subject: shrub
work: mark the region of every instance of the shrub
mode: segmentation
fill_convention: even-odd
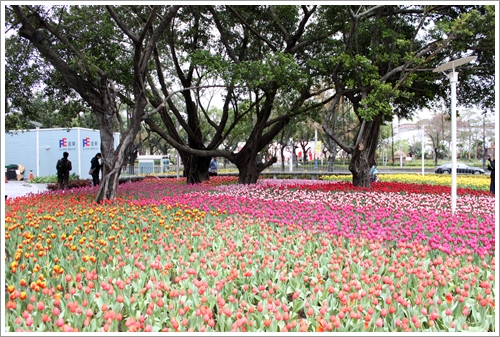
[[[76,188],[78,188],[90,186],[92,185],[92,180],[90,179],[77,179],[75,180],[69,180],[69,189]],[[52,190],[57,190],[58,188],[58,183],[56,182],[54,183],[47,184],[47,189]]]

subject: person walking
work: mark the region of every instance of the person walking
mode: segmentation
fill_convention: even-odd
[[[209,176],[217,176],[218,174],[218,166],[217,157],[213,157],[211,161],[210,160],[209,171]]]
[[[67,152],[63,152],[63,158],[59,159],[57,162],[56,166],[58,181],[58,189],[69,189],[69,173],[72,169],[72,165],[71,161],[67,158],[69,157],[69,153]]]
[[[91,166],[92,174],[93,186],[95,186],[99,185],[99,176],[102,166],[99,160],[100,160],[102,156],[101,153],[97,153],[91,160]]]
[[[490,191],[494,196],[495,192],[495,159],[492,160],[490,155],[487,159],[489,161],[487,169],[491,171],[490,178]]]
[[[378,182],[378,178],[377,176],[378,170],[376,168],[376,162],[374,161],[372,161],[372,163],[369,174],[370,174],[370,182]]]

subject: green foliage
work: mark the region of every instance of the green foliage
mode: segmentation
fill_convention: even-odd
[[[194,66],[199,66],[201,70],[204,70],[213,76],[216,75],[220,76],[229,82],[232,82],[232,73],[228,70],[230,70],[230,63],[226,60],[220,54],[214,53],[208,50],[195,50],[189,54],[188,58],[190,63]]]
[[[371,82],[374,89],[369,93],[367,97],[363,98],[360,103],[364,108],[360,108],[358,115],[362,118],[367,121],[371,121],[375,117],[379,115],[392,115],[392,111],[391,100],[392,95],[397,93],[397,90],[394,90],[392,85],[389,83],[382,83],[378,81],[374,80]]]
[[[477,102],[486,107],[493,107],[495,57],[494,53],[495,6],[454,5],[433,7],[418,5],[370,5],[328,6],[266,5],[182,6],[168,32],[163,35],[155,47],[157,62],[148,62],[150,91],[147,98],[161,100],[161,95],[181,87],[195,87],[201,85],[237,86],[230,94],[223,88],[223,103],[229,103],[228,111],[210,110],[206,119],[198,105],[207,97],[208,90],[200,89],[178,95],[180,102],[172,100],[170,104],[183,114],[181,119],[172,122],[169,129],[175,139],[186,140],[200,148],[222,144],[228,148],[250,136],[268,140],[262,136],[276,124],[280,127],[307,119],[319,120],[319,108],[309,110],[311,105],[327,98],[335,92],[351,105],[352,123],[372,120],[380,115],[383,121],[392,120],[393,116],[409,117],[419,108],[428,106],[439,97],[448,98],[447,83],[430,71],[412,72],[418,68],[431,68],[450,58],[476,53],[481,70],[470,71],[466,66],[460,74],[461,94],[464,103]],[[111,80],[122,108],[133,101],[133,45],[127,35],[123,33],[104,6],[21,6],[28,12],[37,13],[71,43],[70,47],[37,22],[47,44],[83,79],[95,89],[101,80]],[[48,126],[84,126],[99,127],[97,119],[88,113],[88,107],[73,90],[68,89],[63,77],[28,43],[17,34],[13,34],[6,39],[6,129],[28,128],[30,121],[39,121]],[[137,34],[150,13],[150,6],[113,6],[117,15],[132,34]],[[444,49],[416,55],[435,39],[440,46],[448,36],[453,36]],[[19,26],[10,6],[6,7],[7,28],[16,33]],[[321,98],[303,99],[310,92],[330,88]],[[357,128],[350,125],[340,132],[352,141]],[[164,149],[151,134],[144,133],[153,149]],[[154,122],[166,129],[165,119],[155,118]],[[162,15],[169,6],[158,6],[158,16]],[[282,124],[270,123],[281,117]],[[291,118],[296,113],[302,114],[301,118]],[[164,82],[166,87],[159,89],[159,82]],[[107,74],[101,79],[99,70]],[[310,14],[308,22],[301,21]],[[230,134],[221,136],[220,130]],[[36,22],[34,14],[29,20]]]
[[[79,127],[98,128],[97,120],[91,113],[88,106],[74,90],[68,88],[61,74],[40,55],[33,45],[15,34],[11,34],[6,39],[6,119],[6,128],[14,130],[34,128],[30,121],[41,122],[44,128],[57,127]],[[57,40],[49,37],[50,33],[41,29],[40,32],[59,54],[63,59],[67,60],[78,71],[83,63],[96,62],[101,65],[109,64],[111,60],[117,62],[113,69],[130,69],[127,65],[117,61],[122,53],[116,43],[108,43],[113,34],[107,35],[100,35],[106,32],[104,28],[98,32],[90,26],[95,23],[95,18],[99,17],[106,23],[101,6],[72,6],[64,7],[54,6],[48,11],[41,14],[49,23],[52,19],[51,15],[56,15],[65,19],[65,25],[60,25],[62,35],[67,34],[72,37],[71,42],[83,54],[82,58],[74,57],[67,51],[63,51],[67,47]],[[85,71],[80,71],[81,77],[87,77]],[[107,48],[115,48],[115,53],[110,52]],[[10,23],[15,24],[15,18]]]
[[[31,184],[32,183],[57,183],[58,179],[57,174],[54,174],[56,175],[37,177],[33,177],[35,178],[29,180]],[[70,182],[73,181],[80,180],[80,176],[73,172],[72,171],[69,178]]]
[[[264,59],[245,61],[235,64],[224,59],[221,55],[213,53],[207,50],[197,50],[190,54],[190,60],[193,66],[201,66],[209,72],[220,76],[226,81],[234,85],[247,86],[251,88],[267,87],[270,83],[274,83],[279,87],[299,88],[308,82],[308,78],[299,65],[294,60],[292,55],[284,53],[265,54]]]

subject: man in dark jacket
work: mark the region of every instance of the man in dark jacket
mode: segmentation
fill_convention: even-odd
[[[72,164],[70,160],[68,159],[69,155],[69,153],[67,152],[63,152],[63,158],[59,159],[56,165],[57,174],[58,178],[58,189],[69,189],[69,173],[72,169]]]
[[[102,165],[100,164],[99,160],[102,156],[101,153],[97,153],[96,156],[93,157],[91,161],[92,177],[94,187],[95,186],[99,185],[99,176],[101,169]]]
[[[487,169],[491,171],[490,180],[490,191],[494,196],[495,192],[495,159],[492,160],[490,155],[487,159],[489,161]]]

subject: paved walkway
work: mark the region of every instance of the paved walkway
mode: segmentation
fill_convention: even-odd
[[[26,195],[30,193],[37,193],[41,192],[48,191],[47,184],[32,184],[27,181],[19,180],[21,181],[15,180],[8,180],[8,182],[5,182],[4,194],[5,199],[5,195],[9,198],[14,198]]]

